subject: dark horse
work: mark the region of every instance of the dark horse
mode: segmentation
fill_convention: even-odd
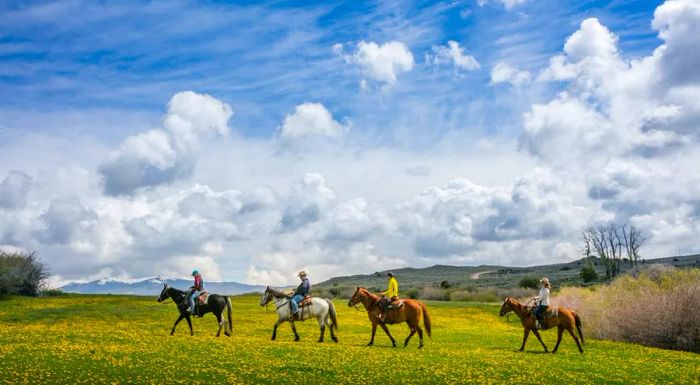
[[[562,307],[558,307],[558,311],[556,316],[544,316],[543,329],[547,330],[557,325],[558,331],[557,341],[552,353],[556,353],[560,344],[564,330],[568,331],[576,343],[580,353],[584,353],[581,345],[584,341],[583,334],[581,328],[581,321],[579,315],[572,310]],[[524,328],[524,335],[520,351],[523,351],[530,331],[532,331],[544,348],[545,352],[548,352],[547,346],[544,344],[538,331],[535,327],[535,318],[531,311],[533,309],[520,303],[516,300],[508,297],[504,301],[499,314],[500,316],[504,316],[512,311],[519,317]],[[574,331],[575,327],[580,337],[580,342]]]
[[[219,328],[216,336],[219,337],[223,326],[224,332],[229,338],[232,331],[231,301],[228,297],[216,294],[210,294],[206,305],[202,305],[196,304],[196,312],[200,317],[207,313],[212,312],[216,317],[219,324]],[[180,313],[179,317],[175,322],[170,334],[173,335],[178,324],[182,319],[186,319],[189,326],[190,334],[194,336],[191,320],[191,316],[188,310],[188,305],[186,297],[185,299],[186,292],[176,289],[165,284],[163,289],[157,301],[161,302],[170,297],[175,303]],[[222,314],[225,308],[227,312],[227,321],[223,319]]]

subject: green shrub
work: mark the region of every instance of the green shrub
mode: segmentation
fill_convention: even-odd
[[[519,287],[524,288],[526,288],[537,289],[539,285],[539,278],[538,278],[534,276],[524,276],[519,282]]]
[[[406,297],[410,298],[411,299],[418,299],[418,294],[419,292],[417,288],[412,288],[405,291],[404,292]]]
[[[44,289],[40,290],[39,296],[46,297],[60,297],[68,295],[60,289],[54,289],[56,288],[52,289]]]
[[[34,253],[8,252],[0,250],[0,295],[25,295],[34,296],[38,295],[45,282],[49,275],[47,267],[36,258]]]
[[[589,264],[584,265],[581,270],[580,275],[584,282],[589,282],[593,281],[597,279],[598,275],[595,269],[591,263],[587,263]]]

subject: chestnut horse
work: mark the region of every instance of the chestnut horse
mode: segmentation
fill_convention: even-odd
[[[567,330],[577,344],[580,353],[584,353],[581,345],[584,341],[581,325],[580,317],[572,310],[562,307],[558,307],[558,316],[546,317],[543,320],[542,329],[546,330],[556,326],[558,327],[558,336],[557,341],[552,353],[556,353],[560,344],[564,330]],[[519,317],[524,328],[524,335],[521,347],[519,351],[523,351],[530,332],[532,331],[544,348],[545,352],[548,352],[547,346],[543,342],[539,333],[536,327],[536,318],[531,312],[532,308],[524,305],[512,298],[506,298],[502,306],[499,315],[503,316],[512,311]],[[581,340],[574,334],[574,325],[576,328]]]
[[[384,324],[380,320],[381,308],[379,303],[380,297],[371,293],[365,288],[357,287],[356,291],[348,303],[349,308],[362,303],[367,312],[372,325],[371,339],[367,346],[373,345],[377,327],[377,324],[383,329],[390,339],[394,347],[396,347],[396,343],[385,324],[392,324],[406,322],[410,330],[410,333],[404,343],[404,348],[408,344],[412,336],[417,332],[420,339],[419,349],[423,347],[423,331],[419,325],[422,316],[424,320],[424,326],[428,335],[431,336],[431,321],[425,304],[419,301],[408,299],[402,299],[398,300],[393,303],[394,308],[387,310]]]

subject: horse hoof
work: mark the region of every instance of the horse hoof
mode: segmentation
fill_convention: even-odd
[[[317,343],[323,343],[323,340],[318,340]]]
[[[366,345],[368,346],[373,346],[374,345],[373,342],[371,342]]]
[[[332,337],[332,340],[336,343],[338,343],[338,338],[336,337]]]

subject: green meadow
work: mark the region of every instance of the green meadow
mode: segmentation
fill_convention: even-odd
[[[168,334],[178,313],[172,303],[158,304],[153,297],[71,295],[66,297],[44,298],[13,297],[0,300],[0,382],[10,384],[93,384],[112,383],[129,384],[212,383],[301,383],[394,384],[433,383],[534,384],[666,384],[700,384],[700,354],[666,350],[625,343],[587,339],[584,354],[579,354],[571,337],[566,334],[557,354],[546,354],[533,335],[524,352],[518,352],[523,330],[513,315],[509,320],[498,316],[499,305],[451,302],[427,302],[433,326],[433,335],[419,351],[417,334],[407,347],[392,348],[388,339],[380,329],[373,347],[366,347],[370,337],[370,326],[366,313],[348,307],[345,300],[335,300],[340,327],[338,344],[331,342],[317,343],[319,331],[315,320],[296,324],[302,340],[294,343],[289,324],[280,325],[277,342],[269,340],[276,314],[258,306],[259,296],[233,296],[233,337],[215,337],[217,325],[212,314],[194,320],[195,335],[190,337],[186,322],[181,322],[174,337]],[[389,326],[392,333],[400,342],[409,334],[406,324]],[[554,347],[556,331],[545,331],[543,338],[550,349]]]

